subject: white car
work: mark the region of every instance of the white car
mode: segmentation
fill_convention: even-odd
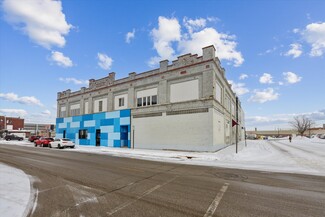
[[[54,139],[54,141],[50,142],[50,148],[60,148],[58,149],[68,147],[73,148],[75,147],[75,143],[69,139],[65,138],[57,138],[59,139]]]

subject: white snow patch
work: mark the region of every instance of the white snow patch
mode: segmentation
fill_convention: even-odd
[[[1,174],[0,183],[0,212],[2,217],[25,216],[28,214],[30,206],[30,200],[31,184],[29,178],[23,171],[9,166],[2,163],[0,163],[0,176]]]

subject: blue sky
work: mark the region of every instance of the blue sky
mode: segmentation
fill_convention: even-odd
[[[325,123],[325,99],[324,95],[325,73],[325,1],[252,1],[227,1],[223,0],[183,1],[179,0],[169,1],[93,1],[5,0],[1,2],[0,35],[0,115],[25,117],[26,122],[55,123],[57,92],[69,89],[75,91],[87,85],[87,81],[92,78],[97,79],[107,76],[109,72],[116,72],[116,78],[122,78],[134,71],[138,73],[158,67],[159,61],[166,58],[171,61],[178,56],[189,52],[201,54],[202,47],[212,44],[217,48],[216,53],[226,71],[226,75],[234,90],[238,94],[245,112],[247,129],[266,129],[289,128],[288,122],[296,115],[306,115],[315,121],[318,126]]]

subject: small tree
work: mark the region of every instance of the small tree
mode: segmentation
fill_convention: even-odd
[[[302,116],[298,116],[294,117],[294,120],[290,122],[290,123],[294,129],[296,129],[298,133],[302,136],[303,136],[304,132],[310,129],[314,124],[314,122],[305,116],[304,115]]]

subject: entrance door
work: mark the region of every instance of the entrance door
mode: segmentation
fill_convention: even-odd
[[[121,147],[128,147],[128,126],[120,126],[120,133]]]
[[[66,130],[63,130],[63,138],[66,138]]]
[[[100,129],[97,129],[96,132],[96,146],[100,146],[100,136],[101,132]]]

